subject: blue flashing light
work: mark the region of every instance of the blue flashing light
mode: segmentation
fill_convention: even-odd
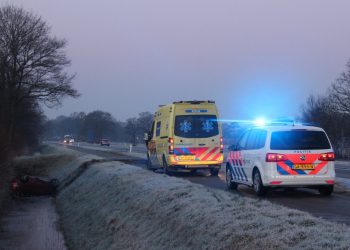
[[[255,125],[258,126],[264,126],[268,123],[267,122],[264,118],[257,118],[254,122]]]

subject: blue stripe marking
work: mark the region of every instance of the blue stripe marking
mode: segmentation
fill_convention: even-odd
[[[190,151],[186,148],[181,148],[183,152],[187,155],[191,155]]]
[[[230,164],[231,175],[233,179],[236,179],[235,174],[233,170],[232,164]]]
[[[287,165],[291,168],[292,168],[294,164],[290,161],[288,159],[287,161],[283,162]]]
[[[277,171],[282,175],[291,175],[287,172],[282,168],[278,165],[277,166]]]
[[[302,175],[306,175],[306,171],[305,173],[304,170],[301,170],[297,169],[299,170],[293,169],[295,171],[299,174]]]
[[[244,181],[244,176],[242,172],[242,169],[238,167],[237,169],[241,177],[241,180]]]
[[[248,181],[247,177],[243,168],[241,168],[242,173],[245,180],[246,181]]]
[[[243,177],[240,172],[238,167],[235,167],[239,177],[239,180],[243,180]]]
[[[232,171],[234,175],[234,179],[239,179],[237,172],[235,168],[236,167],[232,167],[232,170],[234,171]]]
[[[174,154],[179,155],[192,155],[188,149],[186,148],[175,148],[174,150]],[[179,153],[181,152],[178,150],[180,150],[184,153]]]
[[[241,169],[244,175],[246,181],[248,181],[247,175],[246,174],[243,168]]]
[[[306,172],[302,170],[299,170],[293,169],[294,164],[290,161],[288,160],[284,162],[287,164],[285,165],[288,165],[291,169],[295,171],[300,175],[306,175]]]

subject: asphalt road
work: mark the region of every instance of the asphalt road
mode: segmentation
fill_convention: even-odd
[[[277,189],[269,191],[266,197],[260,198],[256,196],[251,188],[241,185],[240,185],[236,191],[232,191],[244,196],[256,199],[266,199],[274,203],[308,212],[316,216],[332,221],[345,224],[350,225],[350,191],[337,190],[329,197],[320,196],[316,190],[302,189],[291,189],[287,190],[283,189]],[[97,155],[104,158],[112,160],[117,160],[144,168],[146,167],[146,160],[135,156],[129,156],[125,155],[125,150],[118,150],[118,147],[113,147],[102,151],[100,146],[88,146],[80,145],[80,147],[72,145],[69,148],[85,153]],[[216,188],[226,190],[224,168],[221,169],[218,177],[212,177],[205,171],[198,171],[194,174],[186,173],[176,173],[173,175],[180,178],[184,178],[192,182],[197,183],[212,188]],[[350,178],[350,165],[346,162],[336,162],[336,173],[338,177],[346,178]]]

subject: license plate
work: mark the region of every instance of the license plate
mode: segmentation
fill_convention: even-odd
[[[306,170],[313,170],[315,168],[314,164],[294,164],[293,169]]]
[[[181,156],[178,156],[178,160],[181,161],[194,161],[195,160],[195,156],[193,155],[185,155]]]

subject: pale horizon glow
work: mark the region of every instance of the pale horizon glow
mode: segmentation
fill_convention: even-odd
[[[201,0],[184,0],[174,1],[154,0],[140,1],[118,0],[93,1],[0,0],[1,5],[12,4],[20,6],[41,16],[52,28],[52,34],[68,41],[67,53],[72,62],[70,71],[77,74],[74,85],[82,95],[78,100],[65,99],[61,108],[45,109],[46,114],[50,119],[60,115],[68,115],[73,112],[100,110],[110,112],[117,120],[124,120],[144,111],[155,112],[159,105],[181,100],[216,100],[222,119],[246,119],[251,120],[261,116],[271,119],[278,117],[297,117],[300,113],[300,108],[310,94],[325,94],[329,86],[345,68],[345,65],[350,58],[349,46],[350,42],[350,35],[348,31],[350,2],[346,0],[333,1],[303,0],[287,1],[265,0],[238,1],[230,0],[217,1]]]

